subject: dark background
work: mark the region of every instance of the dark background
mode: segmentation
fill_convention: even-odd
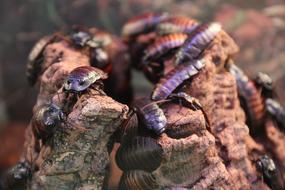
[[[97,0],[8,0],[0,0],[0,145],[0,169],[12,164],[18,159],[23,142],[23,134],[31,116],[32,107],[35,102],[37,89],[29,87],[25,77],[25,71],[27,56],[35,42],[43,36],[75,24],[98,27],[119,35],[121,26],[129,18],[137,14],[147,11],[165,11],[182,14],[204,21],[218,21],[222,23],[225,30],[229,32],[241,49],[235,60],[250,76],[259,71],[267,72],[276,82],[276,89],[282,104],[285,103],[284,89],[285,85],[285,0],[249,0],[245,1],[231,0],[196,0],[192,1],[186,0]],[[134,84],[136,91],[140,92],[149,86],[141,79],[141,75],[134,74]]]

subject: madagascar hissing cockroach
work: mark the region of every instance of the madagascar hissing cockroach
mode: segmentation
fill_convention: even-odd
[[[108,75],[101,70],[93,67],[87,66],[83,66],[81,67],[76,68],[72,71],[71,71],[63,85],[63,88],[65,92],[81,93],[94,84],[98,84],[101,88],[102,82],[102,80],[106,79]]]
[[[38,77],[42,71],[43,52],[46,46],[52,42],[55,36],[54,35],[50,35],[42,38],[36,43],[29,54],[28,59],[26,74],[29,83],[32,87],[37,81]]]
[[[133,36],[148,32],[155,29],[156,25],[162,21],[168,18],[170,16],[166,13],[144,13],[144,14],[134,17],[131,19],[123,26],[122,33],[123,36]]]
[[[55,131],[58,125],[65,121],[65,115],[59,107],[54,104],[45,104],[47,105],[43,105],[37,109],[33,117],[32,122],[32,128],[33,132],[38,139],[43,139],[44,141],[52,135]]]
[[[154,175],[150,173],[140,170],[130,170],[132,171],[127,171],[123,173],[120,180],[119,187],[118,189],[127,190],[149,190],[158,189],[159,186]]]
[[[284,188],[284,185],[282,181],[281,182],[282,178],[281,176],[281,180],[275,164],[273,160],[268,156],[266,155],[262,155],[256,162],[256,166],[259,171],[260,172],[262,173],[262,177],[266,184],[273,190],[279,190]]]
[[[218,23],[211,23],[209,24],[202,24],[196,27],[196,29],[192,32],[188,38],[180,48],[176,54],[176,58],[175,63],[178,64],[198,58],[199,55],[207,48],[210,43],[216,36],[221,30],[221,25]]]
[[[24,161],[19,163],[5,173],[4,174],[0,179],[0,189],[3,190],[11,190],[11,189],[15,190],[26,189],[28,184],[28,181],[31,179],[32,175],[32,166],[26,161]]]
[[[283,132],[285,133],[285,111],[282,105],[277,101],[270,98],[268,98],[265,100],[266,110],[274,121],[277,123],[277,127]]]
[[[253,81],[248,78],[242,70],[233,63],[229,63],[228,62],[227,67],[229,71],[235,78],[238,87],[238,91],[240,98],[242,107],[243,107],[247,115],[247,122],[250,128],[254,131],[256,127],[257,127],[262,124],[265,116],[265,109],[264,100],[260,92],[255,85]]]
[[[185,41],[187,39],[187,35],[186,34],[178,33],[174,33],[176,34],[171,34],[160,37],[159,38],[155,40],[155,42],[148,46],[144,53],[145,54],[143,58],[143,63],[146,63],[151,60],[152,61],[154,61],[162,57],[170,51],[180,47]]]
[[[268,98],[273,98],[275,94],[274,91],[273,82],[272,78],[268,75],[262,72],[258,72],[254,80],[256,86],[261,89],[261,93],[263,97]]]
[[[162,155],[163,151],[161,146],[157,143],[155,139],[150,137],[145,137],[137,136],[128,141],[124,141],[121,145],[117,152],[116,156],[116,160],[117,164],[123,171],[132,170],[144,170],[149,172],[153,171],[159,167],[162,160]]]
[[[160,80],[156,86],[152,93],[152,100],[156,100],[154,101],[166,99],[174,90],[186,80],[197,74],[205,65],[205,61],[203,59],[201,60],[193,60],[184,64],[181,64],[177,66],[168,73],[162,78]]]
[[[157,28],[156,29],[157,33],[161,35],[164,35],[172,33],[184,33],[188,34],[190,33],[199,25],[197,21],[193,19],[183,16],[171,16],[170,18],[158,24]]]

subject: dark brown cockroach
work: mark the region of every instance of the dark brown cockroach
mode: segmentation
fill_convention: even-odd
[[[159,186],[156,180],[155,176],[150,173],[140,170],[130,170],[132,171],[128,171],[124,172],[120,180],[119,187],[118,189],[127,190],[135,190],[133,189],[140,190],[150,190],[157,189]]]
[[[84,47],[91,38],[91,36],[88,32],[82,31],[78,31],[71,34],[71,39],[75,45],[76,46],[80,47]]]
[[[252,130],[262,124],[265,114],[265,109],[264,100],[260,92],[256,87],[253,81],[248,78],[243,71],[234,64],[232,63],[231,63],[227,65],[229,71],[235,78],[238,88],[238,92],[241,100],[241,104],[245,111],[247,116],[247,122],[249,126]]]
[[[256,86],[261,89],[261,93],[263,97],[268,98],[274,98],[272,97],[276,96],[274,92],[273,82],[272,78],[268,75],[264,73],[260,72],[259,71],[254,79],[254,81]]]
[[[131,19],[123,26],[122,33],[123,36],[133,36],[148,32],[155,29],[156,25],[162,21],[163,21],[169,17],[170,16],[166,13],[144,13],[144,14],[137,16]]]
[[[35,44],[30,53],[28,57],[28,60],[26,74],[29,83],[32,87],[37,81],[38,77],[42,70],[43,52],[46,46],[52,42],[55,36],[54,35],[50,35],[42,38]]]
[[[123,171],[132,170],[144,170],[149,172],[153,171],[159,167],[162,160],[162,155],[163,151],[161,146],[157,143],[155,139],[148,137],[143,137],[137,136],[129,141],[125,141],[120,147],[116,155],[116,161],[118,165]]]
[[[162,57],[167,53],[179,47],[184,43],[187,38],[187,36],[186,34],[178,33],[174,33],[176,34],[171,34],[163,36],[155,40],[156,41],[149,46],[148,46],[144,53],[145,55],[143,58],[143,63],[146,63],[151,60],[152,61],[154,61]]]
[[[98,84],[100,88],[102,85],[102,80],[106,79],[108,75],[99,69],[93,67],[87,66],[83,66],[77,68],[72,71],[71,71],[63,85],[63,88],[65,92],[72,92],[78,94],[86,90],[91,86],[94,84]]]
[[[164,35],[172,33],[184,33],[188,34],[190,33],[199,25],[197,21],[193,19],[187,17],[181,16],[173,16],[163,22],[159,23],[156,29],[157,33],[161,35]]]
[[[0,181],[0,189],[3,190],[7,190],[14,189],[12,190],[22,189],[26,189],[27,184],[28,186],[28,181],[31,179],[32,175],[32,167],[28,162],[24,161],[19,163],[1,176]]]
[[[277,126],[284,134],[285,132],[285,111],[282,105],[278,102],[277,101],[270,98],[269,98],[265,100],[266,110],[267,112],[271,117],[277,124]]]
[[[202,24],[197,27],[196,28],[190,35],[183,45],[181,47],[176,54],[176,58],[175,63],[178,64],[195,59],[207,48],[210,43],[216,36],[221,30],[221,25],[218,23],[212,23],[208,24]]]
[[[183,64],[179,65],[168,73],[167,73],[165,77],[161,78],[159,82],[153,91],[152,96],[152,100],[156,100],[154,101],[166,99],[174,90],[186,80],[197,74],[205,65],[205,61],[203,59],[201,60],[193,60],[190,62]]]
[[[48,104],[42,106],[36,110],[34,117],[33,115],[32,124],[32,128],[33,132],[38,139],[43,139],[43,141],[47,140],[51,135],[53,135],[59,125],[66,120],[65,114],[62,111],[59,107],[53,104]]]
[[[262,155],[256,162],[256,166],[257,168],[262,174],[263,179],[268,186],[273,190],[279,190],[284,188],[284,185],[279,175],[278,170],[274,162],[269,156],[265,155]]]

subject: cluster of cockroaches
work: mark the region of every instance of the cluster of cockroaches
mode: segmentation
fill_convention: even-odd
[[[205,67],[204,52],[222,29],[219,23],[200,23],[190,18],[165,14],[147,13],[131,19],[124,25],[122,33],[123,38],[128,45],[131,61],[133,66],[143,71],[148,79],[153,83],[157,83],[152,93],[151,97],[137,102],[131,110],[128,117],[111,140],[119,141],[121,145],[116,155],[116,161],[118,165],[124,172],[120,182],[119,189],[153,189],[159,186],[151,172],[155,170],[160,166],[163,155],[162,147],[157,143],[157,138],[164,133],[168,133],[166,126],[167,120],[161,105],[167,102],[174,102],[191,109],[202,111],[208,124],[207,116],[198,100],[183,92],[179,92],[179,88],[183,83],[199,73]],[[43,64],[43,53],[48,44],[64,40],[72,46],[87,54],[90,58],[90,66],[79,67],[71,72],[62,86],[63,93],[79,96],[91,88],[102,92],[103,80],[107,79],[107,73],[111,78],[114,65],[110,60],[109,44],[112,44],[113,37],[107,33],[94,29],[87,29],[79,27],[67,34],[59,33],[42,38],[31,51],[27,68],[27,76],[30,83],[35,84],[38,78],[48,66]],[[253,133],[269,117],[273,119],[281,130],[285,131],[285,112],[281,105],[274,99],[272,81],[266,74],[259,73],[255,80],[251,80],[235,65],[229,60],[225,67],[236,78],[239,94],[246,112],[249,126]],[[65,122],[67,113],[54,104],[48,104],[39,108],[34,117],[35,124],[33,130],[37,138],[47,141],[54,132],[59,124]],[[272,181],[273,176],[265,172],[275,170],[269,157],[259,159],[258,164],[264,175]],[[178,130],[175,138],[181,138],[181,134],[188,136],[184,129]],[[54,64],[61,61],[61,56],[54,60]],[[117,85],[117,83],[107,86],[107,90]],[[114,99],[119,93],[123,96],[124,92],[115,92]],[[111,82],[121,82],[112,80]]]

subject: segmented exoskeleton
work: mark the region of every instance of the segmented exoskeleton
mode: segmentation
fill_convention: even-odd
[[[255,85],[259,88],[260,88],[262,96],[265,98],[274,98],[272,97],[276,96],[274,91],[273,82],[272,78],[268,75],[264,73],[260,72],[259,71],[254,79]]]
[[[203,59],[201,60],[192,60],[191,62],[183,64],[177,66],[163,77],[160,80],[153,91],[152,95],[152,99],[155,100],[161,100],[165,99],[180,85],[186,80],[187,80],[198,73],[205,65],[205,61]]]
[[[221,25],[218,23],[212,23],[208,24],[202,24],[200,25],[193,31],[185,42],[176,54],[176,59],[174,63],[179,64],[190,61],[199,57],[200,54],[207,48],[210,43],[216,36],[221,30]]]
[[[168,18],[170,16],[166,13],[144,13],[144,14],[134,17],[131,19],[123,26],[122,33],[123,36],[133,36],[148,32],[155,29],[155,26],[161,22],[162,21]]]
[[[269,98],[265,100],[266,110],[267,112],[276,123],[278,128],[284,133],[285,133],[285,110],[281,104],[277,101],[270,98]]]

